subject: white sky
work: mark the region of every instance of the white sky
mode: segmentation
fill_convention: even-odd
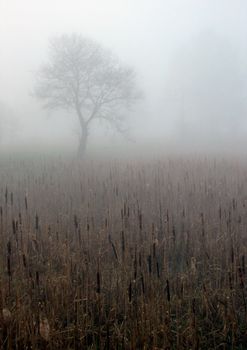
[[[0,100],[8,103],[21,119],[27,134],[32,135],[38,128],[40,132],[46,131],[48,135],[66,134],[71,125],[64,118],[60,123],[61,129],[56,128],[57,117],[47,119],[47,112],[42,111],[38,102],[30,96],[33,85],[33,73],[45,59],[48,39],[53,36],[63,33],[75,32],[90,36],[111,49],[125,62],[134,66],[138,73],[139,81],[145,92],[146,98],[139,110],[133,124],[136,134],[147,137],[163,135],[161,125],[173,124],[171,120],[162,114],[160,109],[164,99],[163,90],[173,55],[176,50],[204,29],[212,29],[229,39],[237,45],[244,60],[247,55],[247,1],[241,0],[112,0],[0,0]],[[143,126],[138,127],[141,120]]]

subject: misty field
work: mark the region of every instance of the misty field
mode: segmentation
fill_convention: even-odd
[[[1,196],[0,201],[0,271],[1,349],[247,349],[247,162],[226,160],[172,158],[153,161],[90,161],[78,162],[71,160],[18,160],[2,159],[0,169]]]

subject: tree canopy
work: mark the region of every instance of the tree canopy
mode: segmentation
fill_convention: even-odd
[[[85,149],[89,132],[89,127],[93,120],[99,119],[108,123],[119,131],[123,132],[123,122],[127,111],[136,101],[140,94],[136,86],[136,82],[135,71],[130,67],[122,65],[116,56],[96,42],[90,39],[76,34],[71,35],[65,35],[54,38],[50,41],[48,61],[40,67],[37,77],[35,93],[38,98],[42,100],[45,108],[52,109],[56,109],[60,108],[74,111],[77,115],[81,128],[81,136],[79,150],[79,154],[83,154]]]

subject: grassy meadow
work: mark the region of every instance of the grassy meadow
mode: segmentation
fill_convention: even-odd
[[[2,159],[0,166],[0,345],[2,349],[184,349],[247,349],[247,162],[220,158],[215,159],[183,157],[157,160],[127,160],[121,161],[99,160],[79,162],[70,159]]]

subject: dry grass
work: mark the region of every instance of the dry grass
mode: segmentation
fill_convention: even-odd
[[[247,163],[222,160],[190,160],[176,159],[153,162],[88,162],[80,165],[72,161],[2,160],[0,170],[1,195],[0,200],[0,322],[1,348],[6,349],[247,349],[246,263],[247,243]]]

